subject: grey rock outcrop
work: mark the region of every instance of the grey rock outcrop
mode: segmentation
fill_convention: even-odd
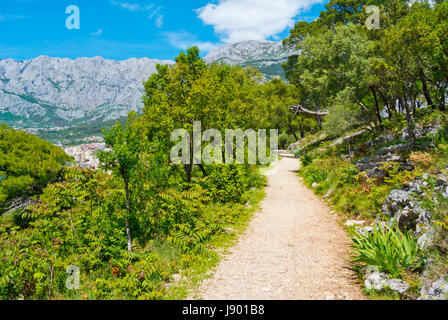
[[[415,138],[419,139],[426,136],[434,136],[442,129],[440,125],[418,125],[414,130],[414,132]],[[401,134],[401,140],[405,140],[409,139],[409,134],[407,129],[404,129]]]
[[[448,283],[445,279],[445,277],[443,277],[439,279],[439,280],[432,283],[427,283],[423,285],[420,293],[421,295],[419,299],[420,300],[448,300]]]
[[[410,287],[408,283],[402,280],[398,279],[391,279],[387,274],[379,272],[374,272],[366,275],[364,282],[365,287],[369,290],[382,290],[387,288],[402,294],[406,292]]]
[[[416,229],[417,234],[422,234],[428,231],[427,227],[430,223],[431,219],[431,214],[422,208],[418,198],[420,197],[429,186],[427,180],[430,175],[424,175],[407,184],[409,185],[403,189],[393,190],[388,196],[382,209],[385,214],[397,220],[400,225]],[[432,178],[435,180],[434,197],[440,193],[443,197],[448,198],[448,179],[445,174],[441,174]]]
[[[393,162],[399,164],[399,170],[402,171],[406,170],[411,171],[415,168],[413,165],[407,162],[399,155],[394,154],[390,153],[383,153],[377,154],[372,157],[362,159],[355,164],[356,168],[360,171],[366,172],[368,177],[373,178],[383,178],[387,176],[387,172],[382,168],[385,163],[389,163]],[[380,152],[385,152],[384,150]]]
[[[396,291],[402,294],[406,292],[409,289],[410,285],[406,282],[402,280],[398,279],[392,279],[388,281],[386,285],[387,285],[391,290]]]
[[[374,273],[367,274],[364,279],[364,283],[365,287],[369,290],[380,290],[384,289],[389,279],[389,276],[384,273],[376,272],[372,272]]]

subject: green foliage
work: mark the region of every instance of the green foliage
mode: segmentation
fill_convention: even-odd
[[[224,165],[213,170],[206,179],[204,185],[213,201],[224,203],[231,202],[239,203],[244,201],[243,195],[248,187],[250,180],[250,176],[248,173],[248,169],[241,166],[234,166]]]
[[[301,161],[302,166],[306,167],[312,164],[313,160],[311,155],[307,153],[308,154],[304,154],[301,158],[300,156],[300,163]]]
[[[195,268],[205,272],[204,266],[209,267],[218,260],[214,248],[222,246],[218,240],[229,240],[235,234],[227,232],[228,228],[241,228],[241,223],[246,222],[255,208],[244,205],[264,186],[256,166],[206,166],[204,174],[194,167],[191,181],[185,183],[179,166],[170,163],[170,130],[180,128],[191,130],[191,120],[201,120],[205,128],[259,128],[268,121],[258,111],[267,112],[267,105],[261,101],[262,87],[257,81],[258,75],[251,70],[217,65],[208,66],[200,59],[198,49],[192,48],[177,58],[175,67],[158,67],[159,73],[146,82],[145,112],[142,118],[131,112],[125,125],[118,123],[109,130],[104,132],[107,149],[97,154],[103,166],[98,171],[73,168],[61,170],[69,158],[59,149],[29,135],[2,127],[0,133],[1,160],[0,165],[1,200],[13,199],[31,189],[30,196],[39,188],[39,194],[33,200],[25,204],[22,211],[0,220],[0,299],[166,299],[172,293],[169,284],[181,269]],[[64,286],[67,278],[66,268],[71,265],[79,266],[81,274],[81,289],[69,290]]]
[[[363,114],[361,109],[358,105],[354,105],[336,104],[330,108],[330,112],[328,116],[325,117],[323,124],[323,128],[327,134],[331,137],[337,137],[341,136],[350,129],[358,127],[365,122],[361,119]]]
[[[406,270],[415,270],[423,266],[425,261],[421,256],[418,244],[417,239],[407,231],[402,232],[398,227],[384,227],[377,223],[372,233],[365,235],[359,234],[352,239],[353,252],[355,255],[353,262],[358,263],[362,263],[368,266],[375,266],[379,268],[381,272],[385,272],[394,278],[400,278]]]
[[[39,138],[21,131],[16,131],[4,125],[0,125],[0,210],[6,201],[13,199],[19,196],[30,196],[37,193],[50,182],[58,178],[63,170],[65,165],[70,159],[62,150]]]
[[[287,147],[295,142],[296,142],[296,138],[293,135],[289,134],[285,131],[278,136],[279,149],[287,149]]]

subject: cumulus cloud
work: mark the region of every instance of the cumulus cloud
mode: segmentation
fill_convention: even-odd
[[[223,42],[230,43],[248,40],[263,40],[276,35],[282,32],[287,28],[292,28],[295,24],[294,18],[303,11],[308,9],[315,4],[324,2],[324,0],[219,0],[218,4],[210,3],[196,11],[199,17],[205,24],[213,26],[215,31],[220,37]]]
[[[205,42],[197,40],[196,36],[188,32],[184,31],[179,32],[167,32],[163,33],[168,43],[177,48],[184,50],[190,47],[195,46],[199,48],[202,53],[208,53],[213,49],[219,46],[221,44],[209,42]]]

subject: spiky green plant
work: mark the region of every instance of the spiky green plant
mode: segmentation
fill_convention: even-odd
[[[355,256],[352,261],[356,263],[361,263],[372,266],[377,266],[381,271],[386,273],[393,277],[399,278],[406,269],[414,270],[423,266],[424,259],[421,255],[420,249],[418,245],[417,238],[407,231],[402,232],[397,226],[387,227],[389,226],[381,226],[378,222],[373,231],[365,236],[359,233],[352,239],[352,252]]]

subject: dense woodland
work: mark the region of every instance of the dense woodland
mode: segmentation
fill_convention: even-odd
[[[409,281],[413,285],[407,296],[388,293],[387,298],[416,298],[421,286],[420,275],[429,259],[434,278],[447,274],[448,202],[443,197],[423,199],[434,218],[438,238],[434,245],[424,250],[419,249],[414,228],[395,225],[379,213],[389,193],[404,186],[423,174],[438,175],[448,166],[447,123],[446,111],[448,80],[448,1],[409,3],[403,0],[332,0],[316,21],[309,23],[299,22],[283,44],[301,49],[301,56],[292,56],[284,66],[287,82],[278,78],[263,84],[261,74],[255,69],[204,63],[195,47],[181,53],[173,66],[157,66],[157,72],[145,82],[144,109],[142,116],[131,112],[125,124],[119,123],[104,132],[108,150],[97,154],[104,166],[98,171],[75,168],[61,150],[40,139],[4,126],[0,127],[0,299],[161,299],[184,298],[188,291],[219,258],[218,249],[227,245],[246,224],[261,198],[264,181],[255,165],[175,165],[170,162],[170,150],[176,143],[169,138],[173,130],[181,128],[192,131],[194,121],[201,121],[203,129],[261,129],[278,128],[280,148],[285,148],[299,140],[292,148],[302,162],[301,174],[307,184],[328,200],[344,217],[386,222],[391,227],[378,226],[370,236],[362,237],[352,229],[354,240],[354,267],[362,280],[367,265],[374,265],[393,277]],[[378,149],[399,144],[407,146],[401,156],[413,166],[405,171],[392,161],[385,163],[382,177],[369,177],[354,165],[358,160],[374,155]],[[81,287],[75,291],[66,289],[67,269],[71,264],[80,267]],[[365,10],[371,4],[381,8],[380,29],[369,30],[364,23],[370,16]],[[423,125],[442,128],[437,134],[423,136],[418,132]],[[334,143],[339,138],[358,132],[356,138]],[[385,135],[395,138],[376,144],[370,143]]]

